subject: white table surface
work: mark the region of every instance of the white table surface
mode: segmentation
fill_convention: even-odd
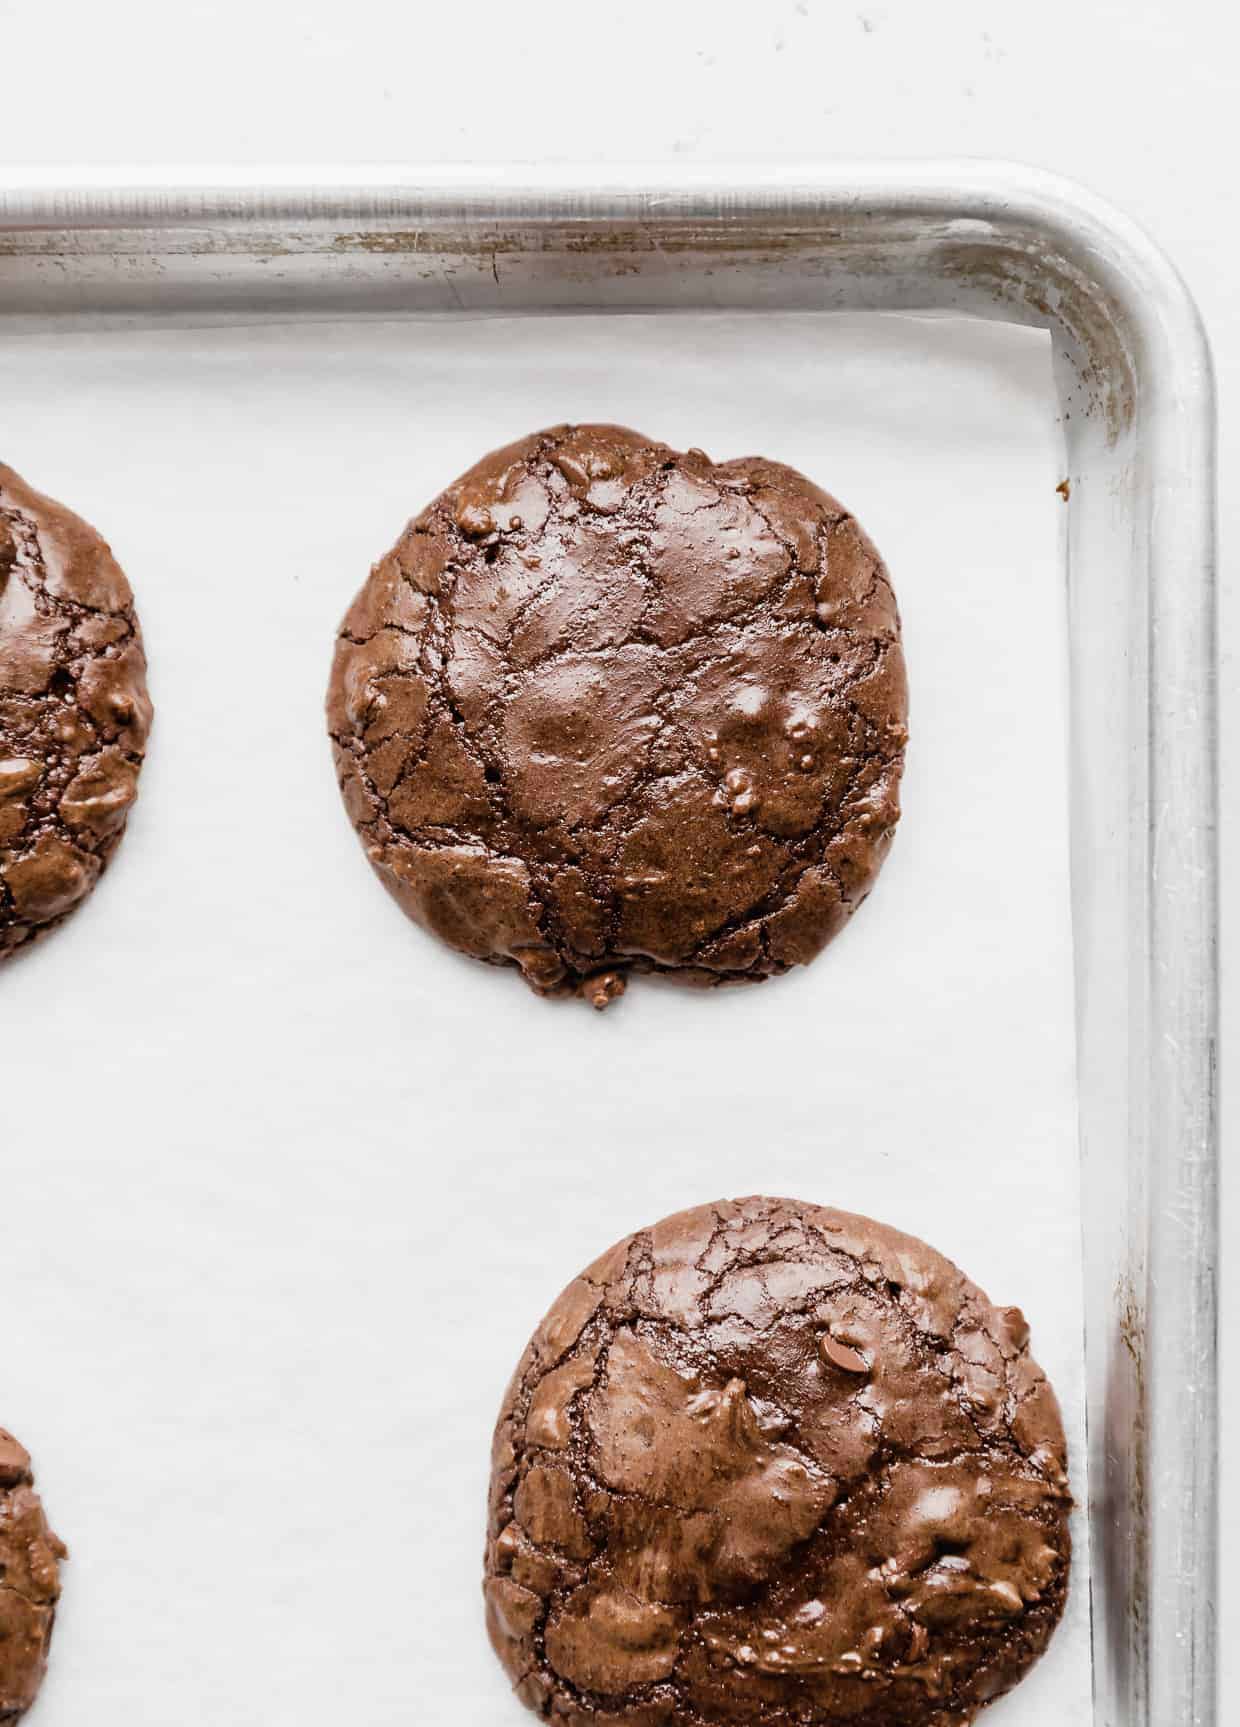
[[[380,0],[182,0],[175,7],[158,0],[0,0],[0,162],[630,160],[719,161],[960,154],[1014,157],[1077,178],[1139,218],[1176,260],[1201,303],[1214,345],[1221,397],[1223,880],[1235,851],[1238,816],[1226,769],[1240,726],[1236,681],[1237,591],[1226,562],[1240,526],[1240,498],[1227,479],[1240,439],[1240,303],[1233,274],[1240,259],[1232,158],[1240,141],[1240,14],[1212,0],[1049,0],[1021,9],[989,0],[779,0],[741,5],[735,0],[542,0],[536,7],[467,0],[440,7]],[[1240,1593],[1224,1581],[1221,1647],[1225,1698],[1240,1696]],[[1231,1321],[1240,1320],[1240,1279],[1227,1256],[1221,1327],[1226,1370]],[[1225,1054],[1234,1044],[1236,967],[1227,963],[1223,962]],[[1223,1548],[1240,1529],[1240,1504],[1224,1468]],[[1235,1374],[1225,1380],[1224,1451],[1240,1426]],[[1224,1243],[1240,1235],[1240,1197],[1225,1196]]]

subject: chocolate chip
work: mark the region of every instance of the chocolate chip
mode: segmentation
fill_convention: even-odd
[[[819,1340],[819,1351],[823,1359],[846,1373],[864,1375],[869,1373],[870,1365],[865,1356],[859,1351],[840,1342],[828,1333],[824,1333]]]

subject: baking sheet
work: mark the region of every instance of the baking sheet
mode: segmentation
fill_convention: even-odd
[[[63,333],[7,339],[0,351],[0,449],[32,482],[78,508],[109,537],[138,590],[158,714],[131,835],[87,909],[0,980],[0,1111],[8,1304],[0,1415],[34,1451],[48,1510],[73,1551],[39,1725],[232,1722],[264,1727],[440,1718],[501,1727],[522,1719],[484,1642],[478,1586],[489,1429],[508,1373],[547,1302],[580,1266],[623,1233],[682,1205],[762,1189],[865,1211],[926,1237],[1001,1301],[1023,1305],[1068,1417],[1078,1498],[1084,1500],[1082,1326],[1067,848],[1065,638],[1049,339],[1014,327],[911,318],[802,316],[469,320]],[[320,711],[335,624],[366,570],[414,510],[486,448],[556,419],[611,418],[720,458],[755,451],[797,464],[855,509],[888,558],[904,615],[913,707],[904,824],[871,902],[812,969],[758,988],[697,995],[638,983],[608,1015],[532,999],[517,980],[457,959],[411,928],[373,880],[338,803]],[[1086,1529],[1079,1514],[1073,1597],[1047,1658],[989,1715],[996,1727],[1090,1721]]]

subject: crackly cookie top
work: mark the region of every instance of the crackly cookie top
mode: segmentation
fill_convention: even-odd
[[[58,1561],[65,1556],[65,1547],[49,1529],[39,1497],[34,1489],[29,1454],[10,1434],[0,1428],[0,1723],[15,1722],[33,1702],[43,1677],[56,1604],[60,1591]]]
[[[715,465],[698,450],[682,454],[614,425],[557,426],[489,455],[420,514],[372,572],[341,626],[328,698],[328,717],[344,801],[379,875],[409,914],[452,946],[487,961],[515,965],[540,993],[581,990],[599,1007],[619,993],[627,970],[664,971],[697,982],[757,980],[813,958],[866,895],[893,836],[905,737],[906,687],[896,603],[880,556],[846,509],[790,468],[753,457]]]
[[[566,1288],[536,1332],[515,1373],[495,1431],[485,1572],[488,1631],[520,1697],[543,1718],[566,1723],[693,1727],[951,1727],[1011,1686],[1043,1650],[1064,1608],[1070,1557],[1065,1439],[1055,1395],[1029,1354],[1028,1329],[1018,1309],[998,1309],[951,1264],[921,1242],[863,1218],[788,1200],[755,1198],[687,1210],[619,1243]]]
[[[136,790],[151,718],[141,637],[129,585],[102,539],[74,514],[32,490],[12,470],[0,464],[0,960],[64,917],[90,892],[122,833]]]

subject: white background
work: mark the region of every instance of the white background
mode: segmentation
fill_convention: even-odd
[[[700,161],[946,154],[1003,155],[1074,175],[1139,217],[1179,263],[1203,307],[1215,346],[1222,395],[1222,545],[1227,560],[1240,509],[1227,478],[1237,444],[1240,305],[1236,299],[1235,195],[1231,171],[1240,109],[1240,24],[1234,11],[1206,0],[1050,0],[1022,9],[983,0],[752,3],[546,0],[536,8],[474,3],[445,7],[317,0],[86,3],[0,0],[0,158],[7,163],[54,161],[681,159]],[[1234,590],[1224,561],[1222,681],[1225,747],[1240,721],[1234,695]],[[1240,1619],[1225,1584],[1222,1651],[1227,1678]],[[1224,1278],[1223,1339],[1240,1316],[1240,1278]],[[1224,796],[1224,877],[1235,845],[1235,799]],[[1224,1470],[1224,1549],[1239,1522]],[[1225,967],[1225,1028],[1234,1024],[1232,966]],[[1240,1228],[1240,1201],[1225,1210],[1225,1242]],[[204,1073],[203,1086],[227,1084],[225,1076]],[[238,1582],[238,1619],[248,1611]]]

